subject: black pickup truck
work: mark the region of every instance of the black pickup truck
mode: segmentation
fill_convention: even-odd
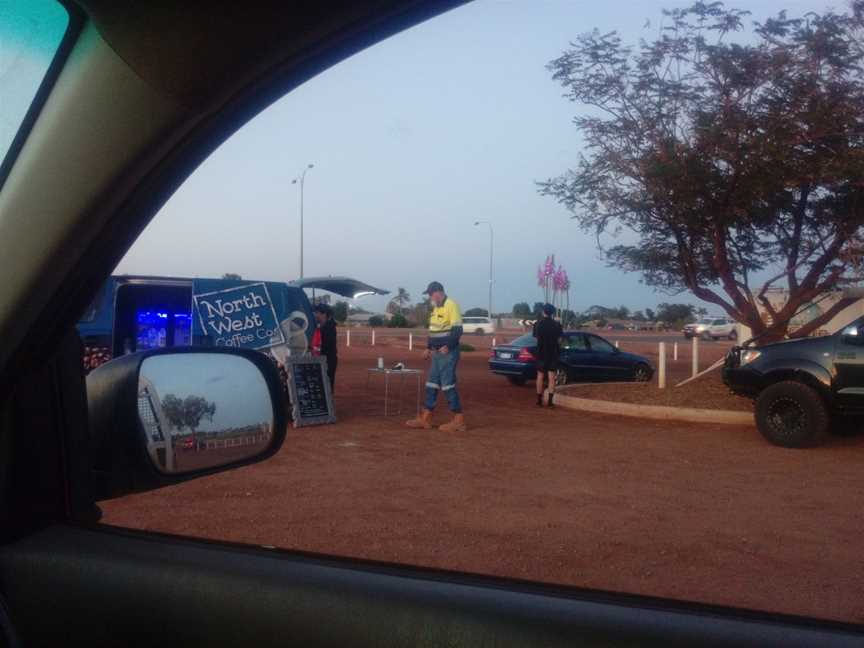
[[[766,439],[777,445],[788,447],[809,447],[821,444],[828,434],[834,415],[859,415],[864,413],[864,317],[832,336],[785,341],[760,347],[745,346],[733,348],[725,359],[723,378],[726,385],[734,392],[756,398],[755,415],[757,427]]]

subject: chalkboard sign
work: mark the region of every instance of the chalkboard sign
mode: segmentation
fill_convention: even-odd
[[[288,376],[288,387],[292,410],[293,427],[331,423],[336,421],[335,411],[332,400],[331,388],[327,372],[327,365],[326,358],[315,356],[286,357],[286,368]]]

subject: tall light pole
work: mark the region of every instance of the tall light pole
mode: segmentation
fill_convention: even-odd
[[[292,180],[292,184],[300,183],[300,279],[303,279],[304,275],[304,192],[305,176],[310,169],[314,168],[314,164],[310,163],[303,170],[301,174]]]
[[[488,316],[490,319],[493,317],[492,310],[493,273],[493,262],[494,240],[494,232],[492,224],[490,221],[477,221],[473,224],[477,226],[484,224],[488,225],[490,236],[489,259],[489,272],[488,305]]]

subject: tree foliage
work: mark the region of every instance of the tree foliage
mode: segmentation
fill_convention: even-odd
[[[530,316],[532,312],[531,307],[527,302],[522,302],[514,304],[512,311],[513,316],[519,318],[526,318]]]
[[[187,428],[194,433],[203,419],[212,420],[216,410],[216,404],[207,400],[201,396],[190,395],[183,399],[173,394],[167,394],[163,399],[161,404],[162,410],[171,425],[179,431]]]
[[[691,304],[666,303],[662,303],[658,305],[656,314],[657,320],[665,324],[672,325],[680,325],[694,320],[695,307]]]
[[[348,303],[344,301],[337,301],[333,307],[333,315],[335,320],[340,323],[344,323],[347,319],[348,315]]]
[[[685,290],[718,307],[765,339],[783,337],[793,314],[826,293],[859,280],[864,214],[864,48],[861,37],[864,0],[853,0],[849,13],[809,13],[802,18],[791,18],[784,12],[762,23],[753,23],[750,37],[735,40],[749,22],[747,11],[728,9],[720,2],[698,2],[688,8],[665,11],[660,36],[633,47],[624,44],[616,33],[584,33],[548,67],[568,99],[586,107],[574,121],[584,140],[586,153],[562,176],[540,183],[540,192],[559,200],[600,243],[604,234],[630,233],[635,241],[612,246],[604,251],[611,266],[640,273],[644,283],[671,294]],[[841,299],[821,316],[792,335],[805,335],[822,326],[850,302]],[[766,294],[782,280],[789,296],[781,307],[773,307]]]
[[[225,280],[242,280],[242,276],[238,274],[234,273],[226,273],[222,275],[222,279]]]
[[[464,316],[473,317],[489,317],[487,309],[479,308],[471,308],[463,313]]]

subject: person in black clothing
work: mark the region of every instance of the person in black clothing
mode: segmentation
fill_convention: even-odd
[[[333,316],[333,312],[329,305],[321,303],[315,306],[314,311],[315,316],[321,335],[321,345],[320,354],[327,359],[328,375],[331,386],[331,391],[335,390],[335,375],[338,363],[337,346],[337,335],[336,324]]]
[[[558,367],[560,351],[560,340],[563,333],[563,329],[560,323],[553,319],[555,309],[553,305],[547,303],[543,308],[543,317],[534,325],[534,336],[537,340],[537,406],[543,406],[544,379],[548,380],[548,407],[554,407],[553,401],[555,386],[555,377]]]

